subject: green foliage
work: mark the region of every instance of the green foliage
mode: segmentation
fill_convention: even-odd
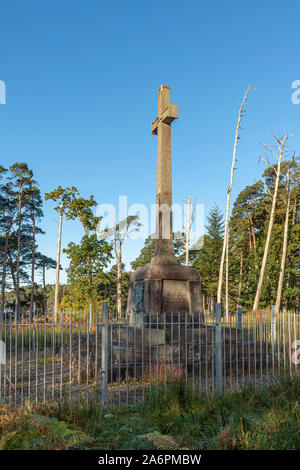
[[[41,194],[37,183],[33,178],[33,173],[28,167],[26,163],[16,163],[10,166],[9,170],[1,171],[0,198],[0,206],[1,210],[0,223],[0,243],[1,247],[0,256],[0,260],[2,268],[1,289],[1,309],[7,305],[7,298],[5,298],[5,292],[9,291],[13,287],[15,294],[14,302],[17,314],[22,306],[21,299],[21,295],[24,283],[31,282],[31,305],[33,304],[34,298],[35,282],[34,278],[36,263],[35,259],[37,255],[37,247],[36,236],[44,233],[38,225],[39,222],[43,215]]]
[[[67,297],[63,305],[70,305],[81,308],[91,304],[96,306],[100,303],[99,292],[99,286],[105,277],[104,270],[108,265],[111,258],[112,246],[105,240],[98,240],[96,233],[89,236],[84,236],[78,245],[73,242],[69,243],[68,248],[63,250],[71,262],[67,270],[69,289]]]
[[[229,227],[229,301],[231,311],[235,311],[238,303],[244,309],[251,309],[256,292],[262,258],[264,251],[269,222],[276,169],[276,165],[264,171],[262,180],[244,188],[234,202]],[[299,163],[287,160],[282,163],[282,170],[275,213],[275,219],[271,239],[260,302],[262,308],[274,304],[276,300],[282,252],[286,205],[286,171],[290,169],[290,175],[291,189],[287,254],[282,298],[283,308],[299,310],[300,288],[299,250],[300,242],[300,217],[299,204],[300,200]],[[210,305],[214,305],[218,282],[223,240],[223,221],[219,210],[215,208],[210,211],[208,219],[207,234],[204,235],[204,243],[193,263],[194,268],[200,273],[205,297],[211,300]]]
[[[94,216],[92,208],[96,206],[97,202],[94,200],[94,196],[92,194],[89,199],[85,199],[81,197],[77,197],[73,199],[69,202],[67,213],[67,217],[73,219],[77,217],[80,221],[84,229],[85,235],[88,236],[90,230],[96,231],[98,225],[101,219],[100,217],[96,217]]]
[[[264,181],[260,181],[251,186],[246,187],[238,196],[233,207],[230,223],[230,265],[229,288],[231,295],[231,304],[240,303],[245,309],[252,308],[267,234],[276,170],[276,166],[271,166],[264,171],[263,175]],[[299,248],[300,244],[299,215],[300,190],[299,179],[299,165],[294,161],[283,161],[275,213],[275,222],[273,227],[260,302],[260,306],[265,307],[275,303],[276,299],[282,252],[286,205],[286,172],[289,167],[290,173],[291,191],[287,256],[283,289],[283,307],[290,309],[299,309],[300,284],[299,279]],[[241,288],[240,296],[238,292],[239,283]]]
[[[71,219],[75,217],[73,213],[68,211],[70,206],[72,202],[79,193],[76,187],[72,186],[72,187],[63,188],[59,185],[56,189],[51,192],[45,194],[45,200],[53,200],[56,204],[55,209],[58,213],[63,214],[68,213],[67,218]]]
[[[64,423],[57,420],[57,419],[31,413],[26,409],[17,415],[14,424],[9,421],[5,432],[1,432],[0,443],[0,450],[28,450],[69,449],[76,445],[90,441],[92,440],[79,431],[75,431],[71,429]],[[3,417],[3,413],[0,413],[0,421]],[[0,430],[3,431],[2,425]],[[12,427],[12,431],[8,428]],[[17,425],[14,428],[13,424]]]
[[[300,413],[299,401],[300,379],[284,378],[261,390],[256,390],[250,387],[239,391],[228,392],[220,396],[199,395],[186,387],[184,383],[176,383],[152,392],[145,402],[129,408],[117,407],[104,411],[94,404],[87,405],[76,402],[63,402],[58,405],[32,405],[29,410],[13,411],[7,407],[0,408],[0,447],[7,449],[95,449],[101,450],[148,449],[184,449],[269,450],[300,450],[299,435]]]
[[[139,255],[131,264],[132,269],[135,270],[139,267],[144,266],[150,264],[151,259],[154,255],[155,249],[155,238],[151,234],[145,241],[144,247],[142,249]],[[185,248],[184,241],[182,236],[179,237],[178,234],[173,234],[173,247],[175,255],[180,261],[184,257],[185,253]]]
[[[117,297],[116,293],[117,275],[117,266],[115,263],[108,272],[104,276],[103,281],[99,285],[98,292],[101,299],[108,302],[110,312],[117,312]],[[122,308],[122,312],[125,312],[127,307],[128,293],[130,277],[130,272],[124,272],[125,266],[122,262],[122,271],[121,275],[122,289],[121,302]]]
[[[140,253],[140,254],[131,264],[132,269],[135,270],[139,267],[147,265],[150,263],[151,259],[154,255],[155,247],[155,240],[150,237],[152,236],[150,236],[145,240],[145,244]]]
[[[216,293],[218,284],[220,261],[222,252],[224,228],[223,215],[216,205],[210,212],[208,216],[207,235],[204,235],[203,247],[199,251],[198,255],[194,261],[193,267],[200,273],[203,291],[207,296],[214,297]]]
[[[53,286],[46,286],[46,270],[56,268],[56,261],[40,253],[37,243],[37,236],[44,234],[38,225],[43,215],[42,201],[39,187],[26,163],[13,164],[7,169],[0,165],[0,263],[2,275],[1,305],[14,309],[18,298],[19,307],[29,308],[33,300],[40,309],[50,309],[53,304]],[[88,198],[81,197],[76,187],[72,186],[64,188],[59,186],[53,191],[45,194],[45,199],[53,201],[57,212],[68,220],[77,219],[82,225],[85,234],[79,245],[71,242],[65,251],[69,258],[68,285],[60,287],[60,299],[64,297],[62,305],[80,308],[90,303],[97,305],[104,299],[108,301],[111,310],[116,309],[116,287],[121,285],[122,310],[126,309],[129,280],[129,273],[124,272],[124,266],[120,269],[123,251],[122,244],[129,232],[138,230],[141,225],[137,216],[131,216],[107,230],[100,232],[100,240],[95,236],[101,219],[93,214],[97,203],[92,195]],[[229,299],[231,312],[240,304],[244,310],[252,307],[257,285],[267,234],[276,169],[276,165],[264,171],[261,180],[243,189],[234,202],[229,225]],[[300,265],[299,258],[300,236],[300,168],[297,160],[283,160],[275,214],[275,219],[267,261],[260,303],[261,308],[275,303],[282,252],[286,202],[286,172],[289,167],[291,187],[287,253],[282,296],[282,308],[299,310],[300,292]],[[216,295],[223,240],[223,216],[218,208],[214,206],[208,217],[207,233],[203,237],[202,249],[190,251],[190,259],[195,269],[200,273],[207,307],[214,304]],[[132,270],[149,264],[154,254],[155,240],[150,236],[145,240],[145,244],[136,260],[131,263]],[[184,236],[173,238],[174,251],[179,263],[183,263],[185,256]],[[108,237],[113,247],[119,274],[115,266],[110,266],[112,247],[107,241]],[[36,285],[37,272],[42,275],[43,289]]]

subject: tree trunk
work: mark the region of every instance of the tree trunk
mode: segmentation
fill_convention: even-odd
[[[119,318],[120,319],[121,319],[122,309],[122,246],[120,242],[119,245],[117,260],[117,311]]]
[[[31,290],[30,307],[30,311],[32,315],[34,304],[34,284],[35,264],[35,219],[33,215],[32,218],[32,247],[31,266]]]
[[[253,310],[257,310],[259,305],[259,301],[260,299],[264,276],[270,241],[274,222],[275,210],[277,198],[278,189],[280,177],[281,161],[284,149],[285,144],[287,139],[287,135],[286,134],[281,142],[280,153],[278,159],[276,179],[272,203],[272,206],[269,223],[267,236],[265,246],[263,258],[260,273],[256,294],[253,306]]]
[[[210,313],[214,311],[214,296],[212,295],[210,295]]]
[[[186,241],[185,245],[186,253],[186,260],[185,262],[186,266],[189,266],[189,255],[190,231],[190,202],[191,198],[189,197],[187,201],[188,207],[187,219],[186,236]]]
[[[17,288],[17,284],[15,275],[14,270],[13,261],[10,253],[8,249],[8,255],[9,263],[11,271],[11,274],[13,282],[15,292],[16,294]]]
[[[63,212],[62,207],[62,205],[60,209],[59,226],[58,234],[57,255],[56,276],[55,292],[54,305],[54,321],[56,324],[57,320],[58,303],[59,287],[59,278],[60,264],[61,244],[62,224]]]
[[[6,276],[7,256],[8,252],[9,236],[12,225],[12,223],[11,223],[6,233],[5,237],[5,241],[3,257],[2,271],[2,275],[1,296],[1,306],[2,318],[4,318],[5,302],[5,296]]]
[[[226,250],[226,270],[225,289],[225,313],[227,320],[229,317],[229,264],[228,266],[229,260],[229,255],[228,251],[229,240],[227,241]]]
[[[45,264],[43,264],[42,273],[43,284],[43,288],[44,306],[44,314],[47,318],[47,303],[46,286],[45,277],[45,273],[46,267],[45,269]]]
[[[254,266],[256,271],[258,271],[259,265],[258,267],[257,256],[256,239],[255,231],[254,230],[254,226],[252,216],[253,215],[249,215],[250,230],[252,235],[253,244],[254,250],[254,258],[255,256],[254,262]],[[251,248],[251,243],[250,245],[250,250]]]
[[[231,170],[230,182],[227,193],[226,217],[225,218],[225,228],[223,246],[219,274],[219,278],[217,296],[217,303],[221,303],[222,286],[224,265],[225,258],[228,241],[229,214],[230,203],[230,199],[233,181],[234,168],[235,164],[236,158],[237,145],[239,137],[239,131],[241,123],[242,118],[242,114],[243,108],[250,90],[250,85],[245,94],[242,102],[239,109],[238,115],[238,119],[235,134],[233,154]]]
[[[20,256],[21,236],[21,232],[22,210],[22,184],[21,182],[19,186],[18,199],[18,228],[17,249],[17,255],[16,276],[16,295],[15,316],[15,320],[17,320],[19,314],[20,306],[19,292],[20,272]]]
[[[194,221],[196,205],[196,197],[194,200],[191,212],[191,196],[189,196],[187,200],[184,202],[187,202],[188,208],[187,219],[187,223],[185,229],[185,251],[186,255],[185,264],[187,266],[189,266],[190,258],[189,253],[190,255],[190,235],[192,226]]]
[[[289,174],[289,170],[288,169],[287,176],[287,191],[286,210],[285,219],[284,234],[282,254],[281,263],[280,273],[278,285],[276,301],[275,308],[275,312],[278,314],[280,310],[282,292],[284,275],[286,259],[287,250],[288,232],[289,215],[290,193]]]
[[[240,304],[241,295],[242,285],[243,267],[243,252],[241,249],[240,261],[240,265],[239,280],[238,291],[237,304],[237,308]]]

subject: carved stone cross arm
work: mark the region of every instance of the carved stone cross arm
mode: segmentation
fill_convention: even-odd
[[[170,87],[166,86],[167,85],[162,85],[158,91],[159,95],[158,96],[158,117],[152,122],[151,127],[151,134],[157,134],[157,131],[159,123],[171,124],[172,121],[178,118],[178,104],[170,104]]]

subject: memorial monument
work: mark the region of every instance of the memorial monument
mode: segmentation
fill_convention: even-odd
[[[195,315],[195,318],[202,318],[202,293],[199,273],[191,267],[180,265],[175,257],[173,248],[172,215],[172,175],[171,152],[171,123],[178,118],[178,106],[170,103],[170,87],[163,85],[158,89],[158,117],[152,122],[151,133],[157,136],[157,170],[156,193],[156,229],[155,252],[150,265],[138,268],[130,277],[130,282],[127,311],[130,323],[139,326],[144,322],[144,324],[162,322],[162,316],[166,313]]]

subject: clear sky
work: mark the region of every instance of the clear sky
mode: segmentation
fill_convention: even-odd
[[[6,81],[7,103],[0,106],[0,146],[1,164],[7,166],[17,161],[26,161],[33,171],[43,193],[60,186],[75,185],[84,197],[94,194],[99,203],[117,203],[119,195],[127,195],[129,204],[142,203],[149,205],[155,201],[156,139],[150,132],[150,126],[157,113],[157,89],[162,84],[171,85],[171,102],[179,104],[179,118],[173,125],[172,147],[173,155],[173,200],[178,203],[189,194],[205,205],[206,214],[215,202],[224,210],[230,169],[238,105],[249,83],[256,88],[250,95],[239,146],[232,201],[243,187],[259,179],[265,165],[257,162],[261,151],[259,142],[272,143],[271,132],[292,134],[289,147],[299,152],[300,105],[291,103],[292,81],[300,79],[300,5],[299,1],[253,0],[249,2],[236,1],[166,0],[153,1],[130,0],[108,1],[100,0],[0,0],[0,80]],[[45,202],[42,227],[48,233],[39,239],[39,249],[49,256],[56,257],[57,222],[52,202]],[[65,222],[63,229],[63,246],[83,235],[79,222]],[[124,248],[126,265],[137,256],[143,243],[129,240]],[[48,281],[54,281],[54,272],[48,274]]]

